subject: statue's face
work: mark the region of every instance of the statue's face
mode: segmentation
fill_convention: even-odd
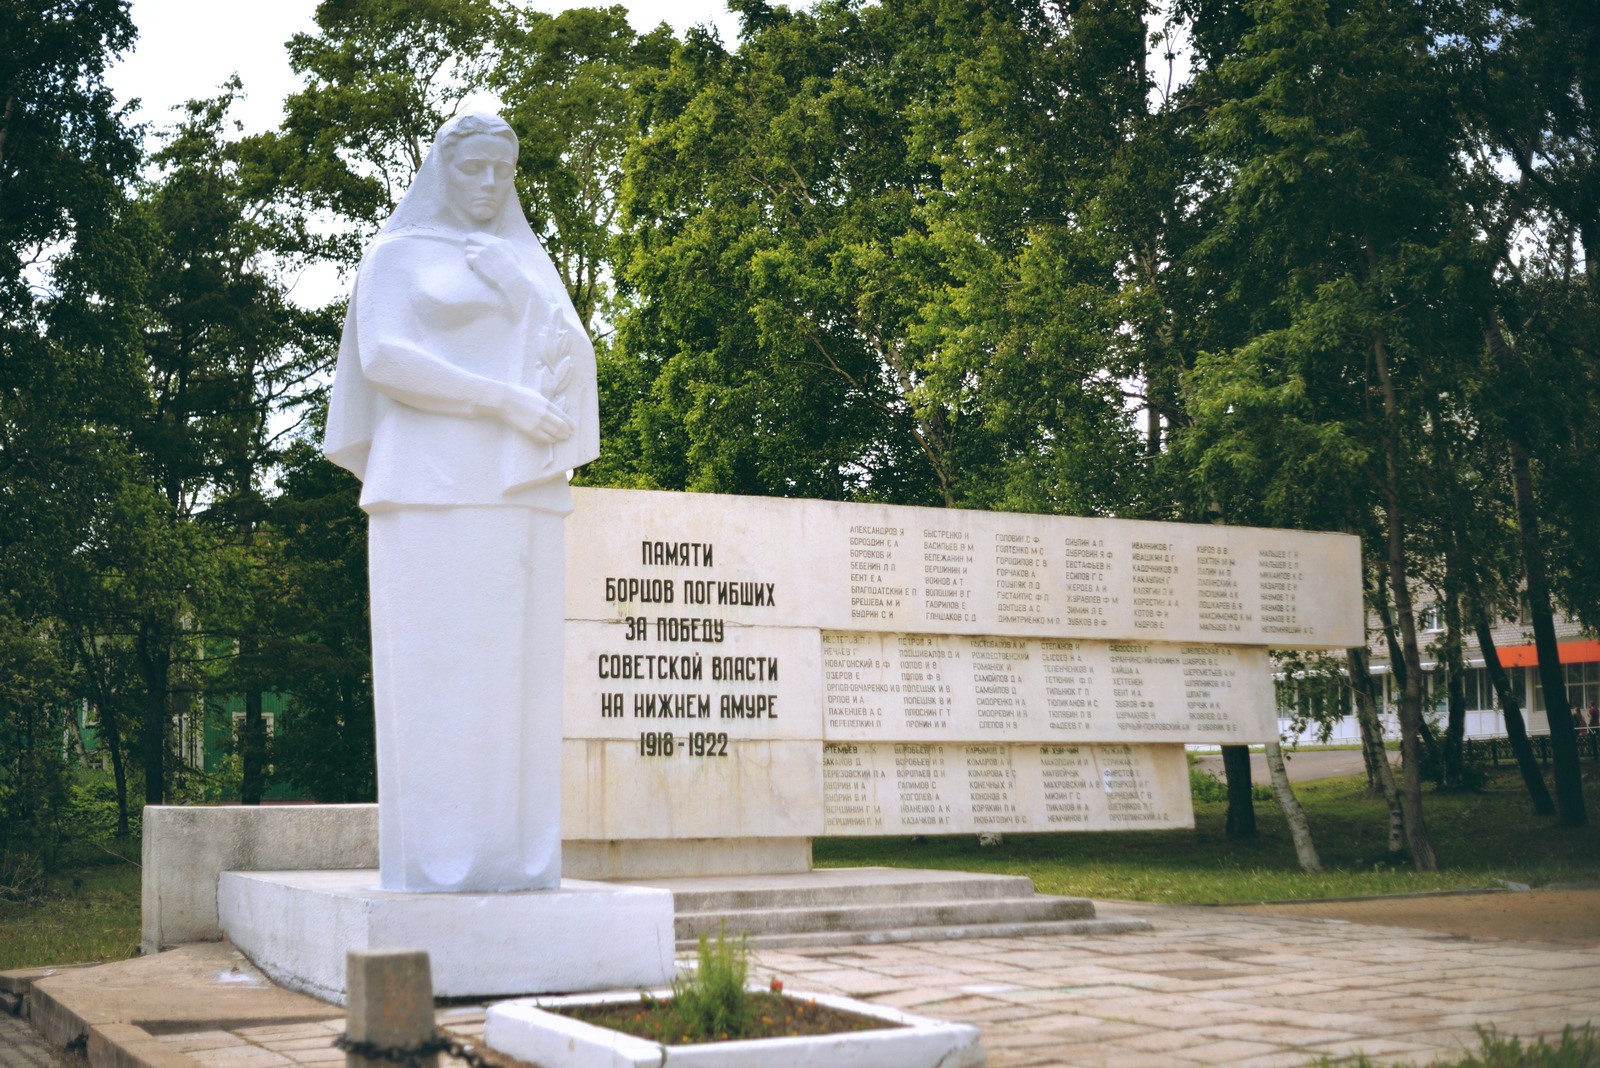
[[[467,136],[454,145],[447,173],[450,202],[453,210],[466,222],[480,226],[489,224],[497,217],[513,187],[513,176],[515,172],[515,148],[507,139],[491,134],[478,133]]]

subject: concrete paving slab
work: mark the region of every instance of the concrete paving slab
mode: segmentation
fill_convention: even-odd
[[[982,1027],[992,1068],[1222,1064],[1302,1066],[1317,1057],[1366,1053],[1378,1063],[1431,1061],[1476,1046],[1475,1025],[1529,1038],[1558,1036],[1562,1026],[1600,1018],[1588,995],[1600,982],[1592,947],[1486,938],[1457,941],[1424,929],[1350,925],[1333,938],[1303,917],[1108,903],[1107,912],[1150,919],[1154,929],[1141,934],[1011,939],[757,951],[753,971],[758,979],[781,978],[790,990],[854,989],[871,1000]],[[160,1032],[154,1040],[174,1058],[158,1068],[331,1068],[343,1059],[330,1045],[343,1023],[338,1009],[255,982],[227,946],[213,944],[38,982],[58,1004],[97,998],[104,1033],[143,1034],[130,1020]],[[457,1006],[440,1010],[439,1022],[460,1036],[481,1034],[481,1009]],[[12,1056],[0,1068],[60,1068]]]

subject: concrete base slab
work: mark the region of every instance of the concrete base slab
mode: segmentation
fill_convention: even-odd
[[[219,918],[227,938],[268,976],[285,987],[344,1004],[347,950],[377,948],[418,948],[430,954],[436,997],[472,997],[650,987],[670,981],[674,971],[673,895],[665,890],[565,880],[559,890],[480,894],[406,893],[381,890],[376,870],[325,871],[223,872],[218,887]]]
[[[102,965],[9,972],[4,977],[27,997],[27,1017],[46,1043],[57,1049],[85,1044],[92,1055],[100,1041],[126,1046],[131,1036],[143,1045],[156,1034],[202,1031],[343,1018],[340,1009],[275,986],[230,944],[214,942],[188,945],[169,952]],[[94,1066],[140,1063],[136,1060],[90,1058]],[[126,1029],[136,1025],[143,1034],[134,1035]]]

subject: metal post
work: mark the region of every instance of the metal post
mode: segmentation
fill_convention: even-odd
[[[390,949],[348,952],[347,960],[347,986],[348,994],[346,1036],[349,1041],[397,1051],[418,1051],[436,1035],[429,955],[422,950]],[[347,1052],[347,1068],[395,1068],[390,1062]],[[419,1068],[438,1068],[438,1053],[429,1052],[408,1060]]]

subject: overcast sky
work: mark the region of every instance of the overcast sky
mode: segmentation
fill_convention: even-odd
[[[210,96],[234,72],[241,77],[247,99],[235,107],[234,116],[252,132],[275,128],[281,120],[283,99],[299,85],[289,68],[284,44],[294,33],[312,31],[316,0],[133,0],[132,17],[139,32],[134,51],[108,73],[107,81],[123,103],[137,97],[144,103],[137,119],[165,127],[175,119],[170,110],[189,99]],[[633,0],[627,4],[634,27],[645,31],[665,20],[679,32],[694,24],[714,24],[730,46],[736,39],[738,21],[720,0]],[[552,0],[531,0],[528,6],[552,12],[583,5]]]

